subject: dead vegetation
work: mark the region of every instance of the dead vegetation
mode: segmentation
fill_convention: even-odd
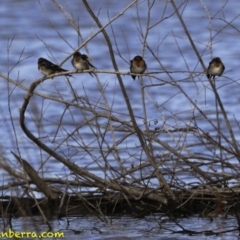
[[[84,95],[79,96],[67,75],[69,73],[77,77],[85,74],[72,71],[38,79],[26,87],[1,72],[1,77],[16,87],[26,90],[19,114],[19,122],[24,133],[37,149],[41,149],[42,158],[39,162],[38,155],[34,156],[34,163],[40,163],[37,168],[31,165],[29,159],[23,159],[20,149],[12,149],[12,153],[19,164],[19,169],[11,168],[11,161],[3,157],[0,166],[14,179],[1,187],[2,191],[21,188],[22,192],[17,197],[8,193],[1,196],[1,211],[3,217],[24,216],[41,214],[46,223],[51,216],[62,217],[72,215],[95,214],[104,220],[106,215],[117,214],[131,214],[138,217],[155,212],[162,212],[171,217],[188,216],[195,213],[211,218],[223,213],[235,213],[238,220],[239,184],[239,168],[240,154],[238,141],[239,127],[237,119],[230,120],[215,83],[206,77],[206,65],[202,59],[204,52],[199,52],[195,42],[189,32],[181,12],[183,7],[188,7],[185,1],[178,7],[173,0],[164,3],[173,10],[168,17],[164,16],[153,24],[149,22],[144,24],[144,30],[138,10],[136,22],[143,46],[142,52],[149,51],[159,65],[159,69],[155,71],[148,70],[135,84],[141,84],[141,93],[139,103],[143,116],[138,116],[135,112],[134,105],[131,101],[131,92],[127,89],[122,77],[127,75],[131,82],[130,72],[119,70],[115,55],[122,57],[109,35],[110,30],[114,34],[114,22],[130,9],[137,6],[138,1],[133,1],[104,25],[87,1],[83,0],[83,5],[96,26],[93,34],[62,61],[60,65],[69,60],[74,52],[86,46],[97,35],[103,36],[113,69],[109,70],[98,69],[94,70],[99,92],[96,96],[90,90],[83,88]],[[202,71],[193,71],[172,72],[164,67],[159,57],[148,44],[147,38],[151,33],[152,29],[172,17],[176,17],[181,25],[190,47],[194,53],[194,57]],[[154,92],[160,92],[167,86],[174,90],[169,95],[167,102],[179,94],[185,99],[185,104],[189,106],[189,111],[179,109],[177,113],[170,109],[166,117],[162,112],[165,108],[164,103],[158,104],[151,92],[154,87]],[[208,89],[214,97],[216,106],[213,118],[206,112],[183,86],[182,83],[192,83],[198,95]],[[71,93],[71,97],[66,97],[57,91],[53,95],[41,93],[40,88],[48,81],[54,81],[63,74],[66,78],[65,85]],[[64,177],[43,177],[46,163],[54,158],[54,164],[61,164],[67,173]],[[101,82],[101,73],[107,73],[112,78],[116,78],[121,90],[117,94],[113,93],[110,101],[107,84]],[[82,39],[78,24],[57,1],[53,1],[76,31],[78,38]],[[50,105],[48,111],[55,111],[56,119],[49,119],[44,106],[45,100]],[[147,1],[148,9],[147,21],[151,18],[151,9],[160,3]],[[156,112],[156,119],[148,119],[149,104]],[[114,101],[120,99],[122,110],[114,109]],[[179,57],[186,60],[180,48]],[[44,125],[51,125],[51,134]],[[93,165],[97,172],[89,170]],[[181,74],[185,74],[185,78],[178,78]],[[42,198],[36,197],[36,193],[40,193]],[[142,79],[148,79],[148,85]],[[202,84],[200,89],[196,82]],[[86,80],[91,77],[87,73]]]

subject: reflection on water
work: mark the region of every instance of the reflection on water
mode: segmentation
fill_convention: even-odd
[[[169,239],[215,239],[235,239],[238,235],[237,231],[222,233],[226,227],[226,222],[229,226],[228,230],[235,229],[237,228],[237,223],[235,218],[229,216],[227,220],[224,218],[218,218],[211,222],[209,219],[203,219],[196,216],[189,219],[177,219],[178,227],[175,222],[168,219],[159,214],[154,214],[156,215],[146,217],[141,219],[128,217],[106,217],[106,221],[102,221],[96,217],[75,217],[63,218],[59,220],[53,219],[50,223],[52,227],[52,232],[63,232],[66,239],[93,239],[97,240],[104,239]],[[41,218],[37,217],[28,218],[12,219],[13,231],[17,232],[20,231],[29,231],[39,234],[48,230],[47,225],[43,223]],[[183,229],[195,232],[195,234],[191,234],[183,233]],[[6,225],[4,229],[1,225],[1,228],[7,231],[9,226]],[[220,234],[210,234],[209,231]],[[57,240],[62,238],[53,238]]]

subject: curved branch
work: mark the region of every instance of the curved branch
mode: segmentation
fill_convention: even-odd
[[[72,171],[76,174],[80,175],[82,178],[89,179],[89,178],[96,182],[99,185],[105,188],[106,187],[115,190],[119,191],[123,191],[125,194],[129,194],[133,195],[137,198],[144,196],[148,198],[153,200],[158,201],[164,204],[167,204],[167,199],[163,197],[158,194],[153,193],[149,190],[141,189],[136,189],[132,187],[123,186],[118,184],[118,183],[110,181],[107,181],[91,173],[84,169],[79,167],[75,164],[67,160],[58,154],[42,142],[31,133],[28,129],[25,124],[25,113],[29,103],[34,91],[38,85],[43,81],[39,80],[37,81],[36,81],[31,84],[28,92],[24,99],[24,101],[20,110],[20,125],[22,129],[29,139],[31,139],[34,143],[51,156],[66,166]]]

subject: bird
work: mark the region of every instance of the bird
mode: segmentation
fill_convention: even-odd
[[[58,66],[59,65],[54,64],[46,59],[41,57],[41,58],[38,59],[38,69],[42,74],[46,76],[57,73],[61,72],[65,72],[69,70],[67,70],[63,69]],[[72,76],[68,74],[67,74],[67,76]]]
[[[147,68],[147,66],[145,62],[141,56],[138,55],[134,57],[133,60],[130,61],[130,72],[133,73],[140,74],[144,73]],[[133,80],[135,80],[136,76],[134,75],[132,75]],[[138,77],[139,79],[139,76]]]
[[[88,60],[88,56],[84,54],[82,54],[79,52],[75,52],[74,54],[71,62],[73,66],[76,70],[80,70],[81,71],[90,69],[91,68],[89,67],[97,69],[96,68],[96,67],[91,64]],[[89,73],[92,77],[92,73],[90,72]]]
[[[215,76],[221,76],[225,69],[225,67],[220,58],[218,57],[214,58],[213,57],[212,61],[209,62],[209,65],[207,71],[207,77],[209,78],[213,78],[211,79],[215,80]]]

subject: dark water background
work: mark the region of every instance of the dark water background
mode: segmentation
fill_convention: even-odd
[[[27,87],[34,81],[42,77],[37,68],[37,58],[43,57],[59,64],[81,44],[98,30],[96,25],[85,8],[82,2],[77,0],[65,1],[57,1],[62,5],[69,17],[79,23],[82,40],[78,38],[77,33],[53,1],[11,0],[5,0],[1,2],[0,15],[0,46],[1,50],[0,59],[0,73],[7,76],[9,71],[17,62],[22,53],[21,59],[25,59],[10,71],[9,77]],[[240,136],[237,122],[239,117],[239,84],[240,54],[239,39],[240,35],[239,16],[240,2],[236,0],[227,2],[219,1],[205,1],[203,6],[200,0],[191,0],[180,9],[182,16],[206,66],[213,57],[220,56],[226,67],[224,74],[217,81],[218,92],[231,121],[238,141]],[[149,50],[145,49],[144,58],[147,63],[149,72],[162,71],[163,67],[171,72],[171,77],[178,82],[192,100],[211,118],[215,119],[215,98],[196,56],[176,15],[172,15],[174,11],[170,3],[166,1],[156,1],[151,11],[150,26],[154,26],[149,32],[147,43],[159,60],[159,64]],[[45,160],[45,155],[32,144],[22,131],[19,125],[19,111],[26,91],[17,88],[12,84],[1,78],[0,85],[0,129],[1,133],[0,144],[1,155],[10,160],[13,166],[19,167],[10,152],[19,148],[23,157],[38,169],[40,164]],[[118,66],[121,71],[129,71],[129,61],[136,55],[141,55],[143,47],[139,31],[138,14],[144,33],[146,28],[148,1],[139,1],[137,5],[133,6],[112,24],[114,36],[110,27],[106,28],[112,42]],[[169,84],[161,86],[147,88],[145,92],[148,118],[150,129],[161,128],[165,120],[170,128],[177,125],[181,126],[191,118],[194,111],[193,107],[181,92]],[[38,135],[37,122],[44,110],[44,127],[39,127],[40,131],[39,135],[49,141],[54,137],[55,126],[62,113],[62,105],[48,100],[43,101],[38,97],[33,97],[26,115],[28,126],[34,133]],[[121,91],[115,75],[99,73],[100,84],[105,87],[105,95],[116,116],[129,120]],[[88,54],[93,64],[99,69],[113,70],[108,50],[102,34],[98,34],[80,51]],[[150,230],[145,224],[146,219],[139,221],[136,225],[135,219],[124,218],[115,221],[120,225],[110,225],[100,226],[112,237],[116,233],[120,237],[127,235],[121,230],[126,228],[125,223],[133,230],[127,234],[130,238],[155,239],[162,232],[144,233],[134,226],[143,226]],[[70,81],[78,96],[86,96],[97,103],[101,97],[97,81],[88,74],[76,74]],[[125,8],[131,1],[93,1],[87,1],[103,25]],[[58,77],[53,80],[45,81],[35,90],[45,95],[61,97],[65,100],[72,101],[73,95],[65,77]],[[141,86],[139,81],[134,82],[130,76],[122,76],[139,126],[142,126],[143,112],[141,101]],[[58,151],[81,166],[86,166],[90,160],[80,151],[76,142],[69,142],[70,146],[62,147]],[[209,221],[196,218],[184,220],[190,229],[194,225],[198,225],[199,229],[218,228],[222,224],[231,226],[236,225],[234,219],[220,220],[209,225]],[[45,163],[44,172],[40,172],[44,177],[57,176],[67,176],[69,172],[52,158]],[[87,127],[81,134],[86,143],[90,143],[92,139],[92,134]],[[203,118],[199,118],[198,123],[200,127],[211,133],[212,129]],[[72,109],[75,124],[84,121],[79,111]],[[144,85],[163,83],[157,79],[144,77],[143,81]],[[128,150],[134,154],[137,143],[134,137],[127,145]],[[75,128],[71,116],[65,116],[64,121],[65,125],[69,122],[68,131]],[[91,164],[88,169],[102,177],[102,173],[96,164]],[[126,159],[125,164],[130,166],[134,159],[129,158],[129,154],[123,151],[121,157]],[[79,223],[99,223],[93,219],[77,219]],[[155,75],[165,81],[172,81],[166,73]],[[69,59],[63,64],[63,68],[73,70]],[[88,231],[93,239],[101,239],[96,232]],[[9,181],[8,175],[2,170],[2,181]],[[98,150],[93,143],[92,150],[97,158]],[[191,79],[189,72],[200,73],[195,77]],[[196,146],[196,152],[206,151]],[[184,1],[175,1],[177,6],[181,5]],[[166,234],[164,239],[168,239],[167,231],[162,231]],[[14,133],[11,118],[15,128],[16,137]],[[173,235],[169,239],[180,239]],[[185,176],[186,182],[192,179]],[[210,42],[211,34],[215,38]],[[153,25],[163,19],[157,26]],[[184,78],[188,81],[180,83]],[[207,14],[212,17],[211,22]],[[56,223],[56,230],[60,226]],[[185,236],[183,239],[192,239]],[[176,117],[172,120],[173,113]],[[214,238],[202,238],[205,239],[218,239]],[[113,158],[111,164],[115,164]],[[60,34],[65,40],[61,39]]]

